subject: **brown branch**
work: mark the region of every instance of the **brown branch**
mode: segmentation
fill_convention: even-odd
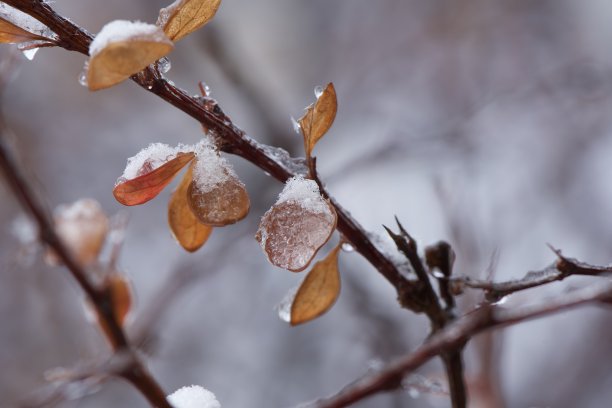
[[[555,253],[558,257],[557,261],[541,271],[530,271],[523,278],[504,282],[493,282],[485,280],[479,280],[466,277],[455,277],[449,279],[455,293],[460,293],[465,287],[484,290],[486,300],[493,302],[498,301],[506,296],[516,292],[540,286],[557,281],[561,281],[570,276],[600,276],[612,274],[612,267],[607,267],[595,266],[570,258],[563,256],[560,250],[552,248]]]
[[[0,167],[9,186],[24,209],[28,211],[38,226],[40,239],[52,249],[66,267],[90,300],[98,315],[108,329],[108,333],[115,352],[131,352],[131,348],[121,325],[114,315],[112,300],[105,291],[98,288],[89,281],[87,271],[75,260],[70,251],[63,243],[55,231],[52,220],[45,208],[36,197],[27,179],[12,156],[6,142],[5,134],[6,130],[0,117]],[[148,372],[142,363],[134,355],[134,363],[121,375],[139,389],[152,405],[162,408],[171,408],[161,388]]]
[[[595,285],[573,291],[558,298],[545,301],[535,305],[508,310],[500,306],[485,306],[459,319],[439,331],[428,339],[416,350],[410,354],[390,364],[385,368],[346,387],[335,395],[300,407],[333,408],[338,408],[347,406],[374,394],[389,389],[391,385],[401,384],[403,378],[434,357],[463,344],[471,338],[484,331],[504,327],[550,314],[559,312],[582,305],[603,302],[612,303],[612,285],[608,284],[602,285]]]

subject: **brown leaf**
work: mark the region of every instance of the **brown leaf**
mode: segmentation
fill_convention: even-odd
[[[56,231],[64,244],[79,263],[85,266],[89,265],[97,260],[106,238],[109,227],[108,219],[98,202],[92,199],[81,199],[72,204],[58,207],[54,216]],[[59,261],[54,254],[50,254],[48,260],[55,263]]]
[[[167,36],[173,41],[177,41],[181,39],[200,28],[213,18],[220,6],[221,0],[177,0],[168,7],[161,9],[157,24],[162,27]]]
[[[117,273],[109,275],[106,283],[112,303],[114,316],[121,326],[124,322],[127,315],[131,309],[132,303],[132,297],[129,282],[125,277]]]
[[[171,196],[168,207],[168,221],[172,234],[178,243],[187,251],[193,252],[200,248],[207,240],[213,229],[211,226],[202,224],[194,214],[189,205],[188,192],[193,176],[193,163],[183,177],[180,184]]]
[[[211,189],[205,192],[201,191],[193,181],[189,186],[188,191],[188,199],[190,207],[194,214],[201,223],[213,226],[223,226],[235,223],[246,217],[250,208],[250,202],[248,194],[244,186],[240,180],[233,176],[228,174],[225,181],[217,184]]]
[[[135,178],[117,184],[113,190],[113,194],[117,201],[123,205],[130,206],[142,204],[150,200],[159,194],[172,180],[177,173],[196,156],[192,151],[185,153],[178,153],[176,157],[165,163],[156,169]]]
[[[262,218],[256,238],[261,245],[269,260],[274,265],[291,271],[298,272],[304,270],[309,264],[318,251],[329,239],[335,229],[337,218],[334,208],[325,200],[329,211],[323,213],[315,212],[303,207],[300,203],[291,201],[275,204]]]
[[[300,126],[304,138],[305,150],[307,157],[310,157],[313,149],[317,142],[322,138],[332,125],[336,115],[337,109],[337,101],[335,89],[332,83],[329,83],[318,98],[316,102],[308,107],[304,116],[299,121]]]
[[[314,319],[321,315],[330,309],[338,298],[340,291],[340,277],[338,269],[338,256],[341,246],[338,245],[322,260],[316,263],[304,280],[300,286],[296,294],[291,307],[291,316],[290,321],[291,325],[296,325],[304,323]]]
[[[33,41],[50,41],[46,38],[29,32],[6,20],[0,16],[0,43],[19,43]]]
[[[93,91],[110,87],[121,82],[142,70],[152,63],[165,56],[174,49],[173,43],[160,31],[159,35],[144,36],[140,35],[105,44],[104,47],[90,57],[87,70],[87,80],[88,88]]]

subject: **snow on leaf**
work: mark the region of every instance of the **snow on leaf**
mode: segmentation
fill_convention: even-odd
[[[168,54],[173,48],[173,44],[159,27],[141,22],[132,22],[124,20],[116,20],[105,25],[92,42],[89,49],[90,57],[87,70],[87,82],[89,89],[93,91],[110,87],[126,79],[145,68],[152,63]]]
[[[72,204],[59,206],[55,211],[54,218],[56,231],[63,243],[70,251],[77,261],[83,265],[89,265],[97,260],[104,243],[109,227],[108,218],[101,208],[99,203],[92,199],[81,199]],[[54,256],[50,256],[52,262],[57,261]]]
[[[142,204],[150,200],[159,194],[172,180],[177,173],[185,166],[192,161],[195,156],[194,152],[178,152],[176,157],[172,158],[157,168],[153,168],[151,162],[144,161],[141,168],[137,174],[143,174],[131,179],[120,178],[113,191],[114,198],[122,204],[129,206]]]
[[[320,195],[317,184],[313,181],[298,176],[288,180],[276,203],[262,217],[256,237],[270,262],[276,266],[297,272],[306,268],[319,249],[328,241],[336,226],[337,216],[333,206]]]
[[[332,125],[336,115],[337,109],[337,99],[335,89],[331,82],[321,92],[315,103],[306,108],[306,112],[303,117],[299,119],[299,124],[303,134],[306,156],[310,157],[316,143],[322,138]]]
[[[188,189],[188,199],[191,209],[200,222],[212,226],[223,226],[235,223],[247,216],[250,206],[250,201],[244,185],[238,178],[231,166],[218,152],[212,140],[205,138],[195,147],[196,159],[193,170],[193,180]]]
[[[310,271],[300,286],[292,303],[290,323],[294,325],[305,323],[318,317],[330,309],[338,298],[340,291],[340,277],[338,269],[338,256],[341,245],[338,245],[322,260],[316,263]]]
[[[167,397],[167,401],[175,408],[221,408],[221,405],[218,401],[213,393],[200,386],[193,385],[189,386],[183,387],[173,393]]]
[[[206,242],[212,231],[212,227],[201,223],[191,210],[188,199],[188,189],[193,177],[193,163],[183,177],[180,184],[171,196],[168,207],[168,223],[173,236],[182,247],[189,252],[193,252],[200,248]]]
[[[161,9],[157,23],[158,26],[162,27],[167,36],[173,41],[177,41],[181,39],[200,28],[213,18],[220,6],[221,0],[178,0],[167,7]]]
[[[5,19],[0,16],[0,43],[19,43],[38,40],[47,41],[48,43],[48,39],[27,31]]]

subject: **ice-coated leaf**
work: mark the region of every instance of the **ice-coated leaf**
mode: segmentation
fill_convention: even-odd
[[[92,42],[89,49],[90,58],[88,64],[86,79],[89,89],[93,91],[110,87],[123,81],[169,53],[173,48],[173,44],[159,27],[150,24],[120,20],[116,20],[105,25]]]
[[[123,325],[126,317],[131,309],[132,303],[132,298],[129,281],[123,276],[117,273],[113,273],[107,277],[106,283],[112,303],[114,315],[120,325]]]
[[[308,107],[304,116],[298,121],[304,138],[305,150],[307,157],[310,157],[313,149],[317,142],[322,138],[332,125],[336,115],[337,109],[337,99],[335,89],[332,83],[329,83],[321,92],[316,102]]]
[[[291,325],[296,325],[305,323],[316,318],[324,313],[332,307],[338,297],[340,290],[340,277],[338,269],[338,256],[341,245],[338,245],[322,260],[316,263],[309,272],[297,291],[291,307],[291,316],[290,321]]]
[[[69,205],[63,205],[58,207],[55,211],[54,218],[56,231],[63,243],[79,263],[86,266],[96,261],[104,244],[109,227],[108,219],[98,202],[92,199],[81,199]],[[51,262],[57,262],[57,260],[52,254],[50,257]]]
[[[181,39],[200,28],[213,18],[220,6],[221,0],[178,0],[167,7],[161,9],[157,23],[172,41],[177,41]]]
[[[180,184],[171,196],[168,207],[168,221],[172,234],[178,243],[187,251],[193,252],[200,248],[206,242],[212,231],[213,227],[200,223],[190,208],[188,198],[188,190],[193,178],[193,163],[183,177]]]
[[[288,180],[276,203],[272,207],[262,218],[256,237],[270,262],[276,266],[297,272],[306,268],[319,249],[328,241],[336,226],[337,216],[333,206],[320,195],[317,184],[313,181],[299,176]]]
[[[212,226],[223,226],[233,224],[246,217],[250,208],[250,199],[243,183],[234,176],[230,176],[226,180],[216,184],[209,190],[204,191],[199,188],[196,181],[192,181],[188,189],[188,197],[190,208],[200,222]]]
[[[20,43],[32,41],[50,41],[46,38],[32,33],[27,31],[5,19],[0,16],[0,43]]]
[[[123,180],[118,182],[113,191],[113,195],[118,202],[124,205],[130,206],[142,204],[150,200],[159,194],[172,180],[177,173],[185,166],[194,159],[195,155],[192,151],[183,153],[179,152],[175,157],[169,160],[164,164],[150,171],[129,180]]]

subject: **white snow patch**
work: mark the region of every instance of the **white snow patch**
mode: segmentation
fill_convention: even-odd
[[[284,188],[280,194],[276,203],[277,205],[286,202],[293,202],[298,204],[303,208],[314,213],[328,213],[330,212],[328,204],[323,198],[320,193],[318,186],[314,180],[306,179],[303,176],[299,175],[289,179],[286,183]]]
[[[126,20],[114,20],[104,26],[94,39],[90,45],[89,51],[89,55],[93,56],[102,50],[109,44],[131,40],[144,39],[152,41],[171,42],[161,28],[155,25],[137,21],[133,22]]]
[[[221,405],[218,401],[213,393],[200,386],[193,385],[189,386],[183,387],[173,393],[167,397],[168,402],[176,408],[221,408]]]
[[[238,179],[236,174],[227,160],[221,156],[213,142],[210,138],[205,138],[197,144],[194,149],[196,156],[193,175],[196,187],[202,192],[207,192],[212,190],[218,185],[232,178]]]
[[[57,36],[46,26],[34,18],[4,3],[0,2],[0,17],[29,32],[45,37],[53,39]]]
[[[137,153],[135,156],[128,158],[126,167],[122,175],[118,181],[118,183],[140,176],[156,169],[165,163],[175,158],[178,153],[184,153],[193,151],[194,147],[192,146],[180,144],[176,147],[170,147],[169,145],[162,143],[152,143],[146,148]],[[146,165],[147,169],[142,167]]]

